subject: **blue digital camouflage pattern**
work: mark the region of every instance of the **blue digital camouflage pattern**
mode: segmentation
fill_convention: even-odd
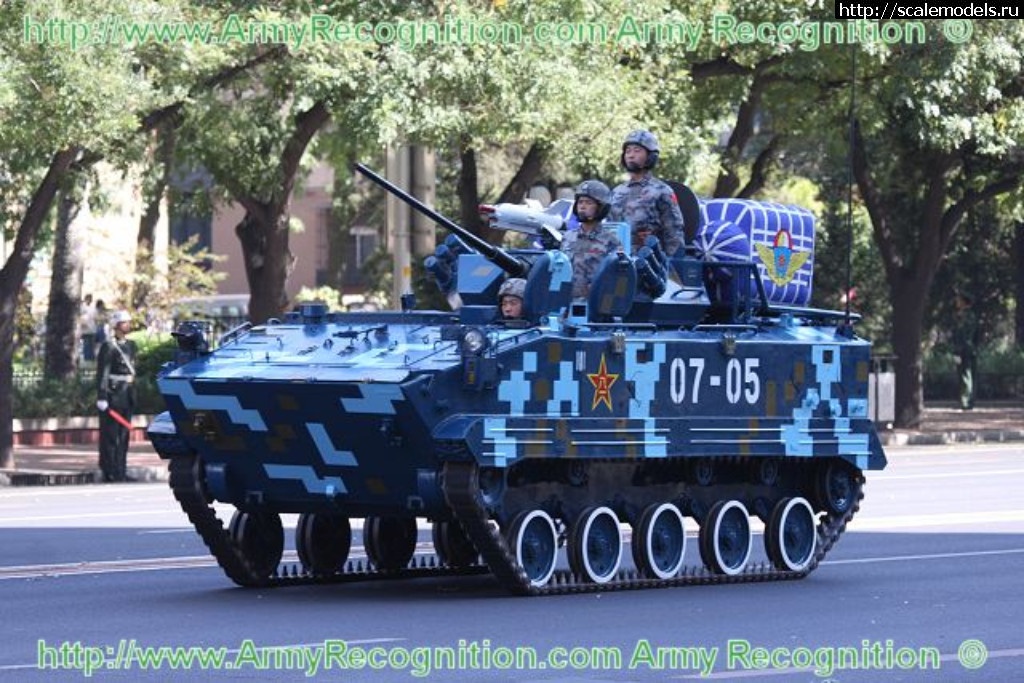
[[[611,332],[601,328],[567,331],[556,317],[529,329],[484,328],[489,344],[482,356],[464,357],[445,329],[458,328],[449,315],[408,313],[347,315],[320,321],[259,326],[214,352],[168,372],[158,380],[176,428],[150,430],[155,445],[163,454],[193,450],[201,456],[211,493],[219,500],[241,504],[257,492],[263,502],[291,512],[342,507],[353,516],[392,510],[422,510],[424,516],[444,505],[435,475],[444,460],[472,458],[482,465],[504,468],[525,458],[650,458],[715,456],[808,458],[839,455],[863,470],[884,467],[884,456],[867,413],[869,343],[837,336],[834,328],[805,326],[786,318],[776,327],[737,333],[730,342],[722,330],[627,330],[620,353],[610,344]]]
[[[622,251],[603,257],[586,298],[573,298],[573,263],[563,250],[501,250],[445,218],[359,163],[357,170],[454,234],[466,248],[434,255],[445,264],[434,275],[453,285],[462,305],[453,313],[430,311],[329,313],[324,303],[301,304],[280,321],[234,329],[212,351],[194,322],[179,327],[177,364],[165,366],[157,380],[168,410],[147,431],[159,456],[169,459],[174,495],[228,577],[243,586],[489,571],[516,594],[546,593],[564,544],[569,571],[556,580],[552,592],[804,576],[820,561],[859,508],[865,472],[887,464],[868,409],[870,344],[854,335],[848,312],[758,304],[738,296],[727,306],[713,300],[703,278],[712,270],[757,283],[751,249],[766,261],[767,277],[787,283],[808,259],[791,233],[802,231],[795,211],[736,204],[709,219],[705,253],[731,259],[710,265],[683,249],[669,262],[653,238],[634,257]],[[522,278],[523,316],[509,321],[498,317],[497,292],[511,278]],[[284,544],[280,513],[300,513],[294,543],[303,571],[279,565]],[[765,522],[765,549],[773,568],[747,568],[751,516]],[[697,522],[705,575],[684,566],[687,517]],[[351,544],[351,518],[365,518],[362,542],[372,569],[344,561]],[[432,521],[436,558],[415,560],[418,518]],[[635,573],[619,571],[623,523],[631,525]],[[217,500],[237,507],[226,530],[211,503]],[[743,225],[775,231],[768,247],[760,234],[751,241]],[[729,211],[739,208],[774,216],[761,223]],[[682,193],[696,229],[697,199]],[[629,224],[602,227],[628,241]]]
[[[691,487],[694,459],[709,458],[727,469],[738,488],[750,482],[736,472],[773,458],[803,465],[820,458],[826,467],[788,467],[789,471],[828,473],[836,457],[861,470],[884,468],[886,460],[868,411],[870,344],[854,335],[840,313],[793,309],[770,311],[735,308],[723,325],[700,279],[701,262],[679,255],[681,283],[669,282],[658,295],[641,295],[636,263],[624,255],[605,259],[591,298],[572,300],[573,267],[564,251],[489,253],[485,243],[457,256],[457,287],[463,306],[455,313],[418,311],[328,314],[323,305],[306,305],[277,322],[231,333],[215,352],[183,335],[182,362],[157,378],[169,411],[148,429],[161,457],[198,456],[204,495],[238,506],[280,512],[326,512],[348,516],[387,515],[452,518],[442,478],[446,462],[470,463],[506,474],[530,472],[534,483],[514,496],[546,491],[549,476],[570,476],[562,491],[577,508],[620,495],[621,465],[645,464],[630,487],[636,509],[657,501],[661,485]],[[811,289],[800,273],[812,263],[813,218],[804,210],[764,202],[705,201],[701,249],[708,258],[736,263],[761,258],[774,301],[805,301]],[[663,245],[670,252],[682,237],[682,222],[669,186],[650,178],[616,188],[620,216],[670,206],[675,217],[662,224],[676,240]],[[508,275],[525,276],[523,321],[498,321],[497,292]],[[709,487],[688,514],[699,517],[721,492]],[[572,482],[577,462],[601,480]],[[606,253],[616,230],[605,224],[600,242]],[[578,232],[567,235],[569,254],[583,239]],[[631,208],[625,200],[635,191],[643,201]],[[783,492],[764,482],[761,493]],[[509,503],[509,513],[524,506],[521,500]]]
[[[675,192],[666,184],[649,173],[639,180],[630,180],[615,187],[612,193],[611,208],[608,221],[623,221],[629,223],[634,233],[645,229],[650,231],[661,240],[662,246],[667,255],[671,256],[684,242],[684,225]]]

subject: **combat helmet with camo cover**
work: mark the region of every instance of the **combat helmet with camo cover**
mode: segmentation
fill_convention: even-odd
[[[627,171],[646,170],[653,169],[659,160],[660,152],[660,147],[656,136],[650,131],[643,129],[637,129],[628,133],[623,142],[622,147],[622,154],[620,157],[620,163]],[[648,154],[646,164],[641,168],[631,168],[627,165],[625,157],[625,150],[627,146],[632,144],[637,145],[647,150]]]

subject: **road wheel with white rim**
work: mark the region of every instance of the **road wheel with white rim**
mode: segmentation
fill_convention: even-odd
[[[811,506],[803,497],[781,499],[774,507],[765,531],[765,541],[768,557],[778,569],[798,572],[808,567],[813,558],[817,542],[816,520]]]
[[[522,568],[532,586],[538,587],[546,585],[554,573],[558,547],[558,539],[554,521],[548,513],[539,509],[521,512],[509,527],[508,540],[518,566]]]
[[[569,561],[572,571],[584,580],[591,583],[606,583],[614,578],[620,565],[623,546],[621,531],[618,518],[610,508],[602,506],[587,509],[577,517],[573,525],[568,541]]]
[[[751,552],[751,531],[748,513],[742,503],[736,500],[717,501],[709,511],[704,523],[701,527],[699,536],[701,556],[706,567],[713,573],[730,576],[740,574],[746,566]]]
[[[649,505],[644,511],[632,535],[632,551],[635,564],[646,577],[662,579],[672,578],[678,574],[683,564],[686,545],[685,525],[683,515],[676,506],[670,503]]]

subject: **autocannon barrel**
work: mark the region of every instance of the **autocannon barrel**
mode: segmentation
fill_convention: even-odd
[[[357,171],[391,194],[397,197],[414,209],[460,237],[465,243],[514,277],[525,277],[529,269],[528,264],[480,238],[441,214],[427,206],[411,195],[360,163],[356,163],[355,167]]]

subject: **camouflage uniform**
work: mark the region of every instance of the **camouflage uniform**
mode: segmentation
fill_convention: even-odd
[[[667,255],[671,255],[680,247],[684,240],[684,223],[675,194],[669,186],[649,173],[639,180],[630,180],[619,185],[612,191],[610,221],[627,222],[634,231],[645,226],[653,230],[653,234],[661,240],[662,246]]]
[[[588,295],[590,285],[600,265],[608,254],[615,253],[622,245],[614,230],[599,224],[592,231],[583,227],[565,234],[560,248],[571,259],[573,278],[573,290],[572,294],[574,298],[584,298]]]

